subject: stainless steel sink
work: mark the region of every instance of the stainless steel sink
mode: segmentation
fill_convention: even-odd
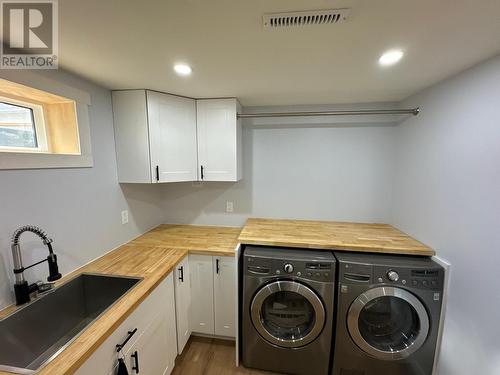
[[[4,370],[24,374],[32,374],[45,365],[58,354],[91,323],[109,308],[138,282],[140,278],[123,277],[93,274],[82,274],[18,310],[0,321],[0,370]]]

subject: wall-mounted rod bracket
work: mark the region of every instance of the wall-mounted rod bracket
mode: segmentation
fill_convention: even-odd
[[[285,112],[275,112],[253,113],[238,113],[236,118],[259,118],[282,117],[297,117],[340,116],[367,115],[401,115],[408,114],[416,116],[420,111],[420,107],[415,108],[403,109],[386,109],[346,110],[320,111]]]

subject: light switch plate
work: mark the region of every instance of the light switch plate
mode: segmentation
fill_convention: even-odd
[[[227,201],[226,204],[226,212],[228,213],[232,213],[234,210],[233,202],[231,201]]]

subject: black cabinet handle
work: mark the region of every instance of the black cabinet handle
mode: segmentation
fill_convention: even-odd
[[[134,357],[135,365],[132,366],[132,370],[135,370],[135,373],[138,374],[140,372],[139,367],[138,351],[135,351],[131,356],[133,359]]]
[[[156,169],[156,181],[159,181],[160,176],[159,175],[159,167],[157,164]]]
[[[202,164],[201,166],[201,180],[205,179],[204,178],[204,168]]]
[[[219,263],[219,259],[216,259],[216,272],[218,275],[220,270]]]
[[[122,344],[117,344],[116,347],[116,351],[119,352],[120,352],[127,343],[136,332],[137,332],[137,328],[136,328],[132,331],[128,331],[127,337]]]
[[[185,282],[184,281],[183,266],[182,266],[178,269],[180,273],[179,279],[181,282]]]

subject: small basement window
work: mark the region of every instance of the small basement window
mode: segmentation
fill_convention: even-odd
[[[9,81],[4,79],[0,79],[0,158],[7,153],[31,154],[76,155],[81,155],[78,121],[75,101],[71,99]]]
[[[23,152],[33,152],[48,151],[43,113],[43,110],[41,106],[0,97],[0,151]]]

